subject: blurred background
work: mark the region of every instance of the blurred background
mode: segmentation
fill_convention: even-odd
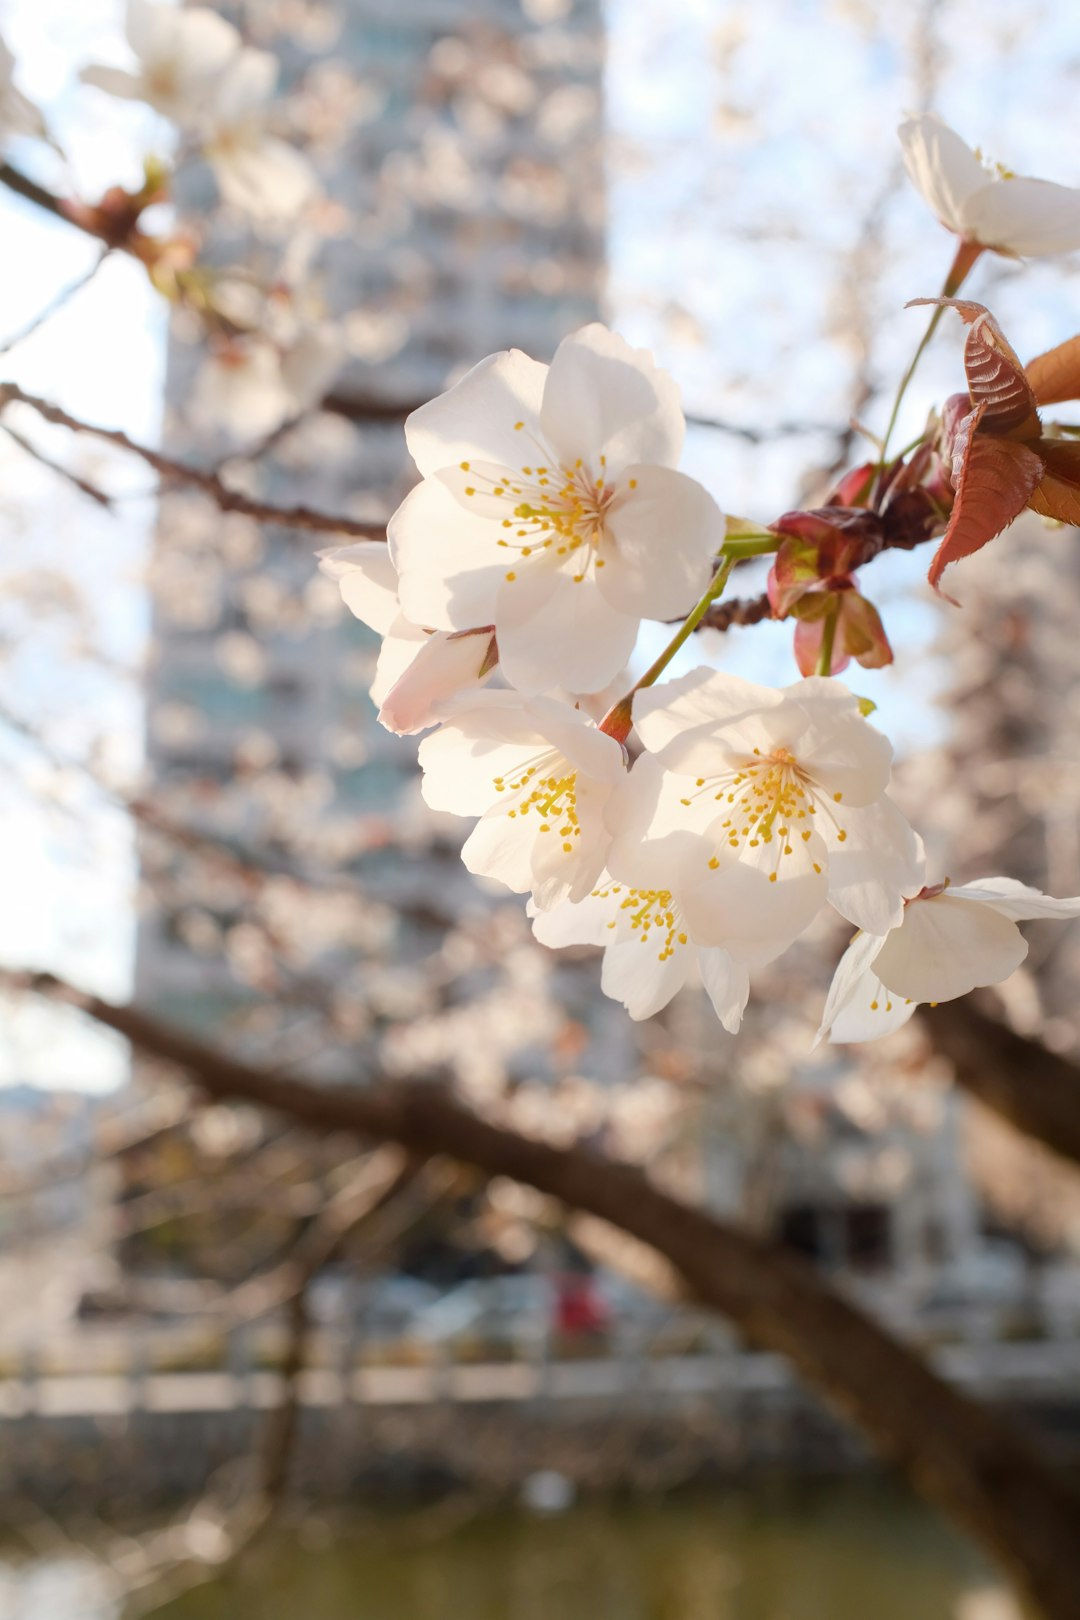
[[[202,1105],[72,1013],[7,997],[0,1026],[0,1496],[0,1614],[23,1620],[115,1620],[134,1613],[269,1620],[304,1609],[321,1620],[577,1620],[1017,1620],[1015,1601],[956,1533],[889,1483],[783,1364],[677,1300],[647,1256],[518,1186],[302,1136],[251,1110]],[[514,1123],[646,1164],[661,1182],[805,1254],[977,1395],[1026,1409],[1062,1448],[1080,1435],[1080,1198],[1075,1177],[957,1092],[919,1025],[871,1048],[809,1050],[842,934],[826,924],[758,979],[745,1032],[733,1041],[693,989],[641,1026],[600,994],[596,959],[536,946],[518,899],[465,874],[456,854],[468,826],[421,804],[414,742],[379,730],[367,695],[378,645],[315,566],[319,537],[230,515],[192,488],[164,488],[140,460],[9,407],[0,419],[0,893],[0,961],[58,971],[279,1070],[359,1085],[371,1074],[449,1077],[468,1100]],[[311,160],[321,186],[289,229],[250,226],[153,112],[76,82],[85,63],[129,63],[119,0],[5,0],[0,27],[66,158],[11,141],[9,161],[71,196],[139,185],[145,156],[178,163],[166,228],[193,228],[221,310],[319,336],[330,359],[305,393],[274,392],[219,323],[168,305],[139,266],[10,192],[1,192],[0,371],[34,394],[210,470],[257,497],[384,521],[411,485],[402,418],[492,350],[515,345],[544,360],[574,327],[602,317],[678,378],[691,424],[684,464],[729,511],[768,523],[863,457],[853,418],[878,432],[924,320],[903,303],[939,290],[954,247],[904,178],[894,129],[905,110],[933,108],[1012,170],[1075,184],[1080,15],[1066,1],[940,0],[898,8],[868,0],[606,0],[255,0],[218,9],[283,65],[275,126]],[[898,795],[928,841],[933,879],[1003,872],[1062,895],[1080,891],[1076,552],[1034,520],[964,567],[961,614],[932,599],[921,554],[889,553],[866,576],[898,656],[890,670],[854,672],[899,753]],[[1076,265],[984,260],[970,283],[1026,358],[1080,327]],[[1075,1056],[1080,930],[1034,933],[1030,960],[1001,991],[1011,1022]],[[777,685],[795,678],[790,624],[699,635],[691,655]],[[962,381],[957,331],[945,324],[907,398],[898,444]],[[242,1510],[253,1481],[287,1497],[277,1534],[247,1543]],[[667,639],[646,626],[638,659]]]

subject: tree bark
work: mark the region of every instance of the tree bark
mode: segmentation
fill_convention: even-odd
[[[418,1156],[448,1155],[493,1176],[508,1176],[616,1226],[655,1249],[676,1268],[695,1297],[729,1317],[755,1343],[786,1355],[808,1383],[859,1428],[876,1452],[903,1472],[912,1485],[972,1534],[1049,1620],[1080,1620],[1080,1582],[1076,1577],[1076,1550],[1080,1540],[1080,1498],[1011,1422],[953,1389],[912,1352],[823,1281],[810,1265],[776,1246],[762,1242],[659,1190],[642,1171],[582,1148],[559,1148],[487,1121],[457,1103],[441,1085],[385,1081],[337,1089],[270,1074],[226,1056],[141,1012],[80,994],[48,975],[5,975],[6,982],[67,1000],[123,1035],[138,1049],[185,1069],[203,1091],[217,1099],[247,1101],[274,1110],[315,1131],[350,1130],[365,1138],[393,1142]]]
[[[937,1050],[952,1063],[956,1083],[1023,1132],[1036,1139],[1064,1158],[1080,1165],[1080,1067],[983,1012],[968,997],[919,1012],[923,1026]]]

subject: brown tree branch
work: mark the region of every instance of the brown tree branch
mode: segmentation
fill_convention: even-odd
[[[951,1062],[957,1084],[1021,1131],[1065,1158],[1080,1166],[1080,1066],[985,1013],[969,997],[920,1010],[919,1017],[936,1050]]]
[[[1050,1620],[1080,1620],[1080,1587],[1075,1578],[1075,1552],[1080,1532],[1080,1499],[1010,1422],[951,1388],[906,1347],[824,1282],[807,1263],[659,1190],[640,1170],[583,1148],[559,1148],[483,1119],[458,1104],[442,1086],[425,1083],[377,1083],[330,1088],[266,1073],[227,1056],[133,1008],[117,1007],[49,976],[6,973],[0,983],[36,991],[75,1006],[130,1040],[138,1048],[187,1071],[202,1090],[217,1098],[248,1101],[280,1113],[317,1132],[348,1129],[368,1139],[394,1142],[421,1158],[445,1153],[490,1175],[508,1176],[626,1231],[668,1259],[697,1299],[726,1315],[755,1342],[786,1355],[810,1384],[858,1426],[877,1452],[975,1536]]]
[[[105,428],[81,420],[51,403],[26,392],[13,382],[0,383],[0,411],[12,403],[20,404],[34,411],[45,421],[108,443],[136,456],[158,473],[164,484],[180,484],[195,488],[207,496],[224,512],[243,514],[263,522],[320,533],[334,533],[363,538],[385,539],[385,524],[328,514],[303,506],[282,507],[256,500],[228,488],[216,474],[179,461],[134,440],[122,430]]]

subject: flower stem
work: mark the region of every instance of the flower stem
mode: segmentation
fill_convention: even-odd
[[[637,691],[653,684],[701,622],[711,605],[722,595],[738,557],[724,553],[708,587],[698,602],[666,646],[632,688],[611,709],[598,728],[623,743],[631,728],[632,722],[632,700]]]
[[[830,676],[832,672],[832,664],[835,640],[838,625],[839,609],[835,607],[826,617],[824,621],[822,642],[819,654],[816,672],[817,676]]]
[[[899,385],[882,442],[875,483],[879,485],[888,461],[888,445],[897,422],[903,400],[921,359],[935,332],[943,312],[943,306],[939,304],[934,308],[927,328]],[[981,244],[961,241],[942,288],[941,297],[951,297],[956,294],[982,251]]]

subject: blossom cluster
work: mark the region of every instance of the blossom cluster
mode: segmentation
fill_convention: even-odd
[[[151,0],[128,0],[125,29],[127,42],[136,61],[134,69],[95,64],[82,70],[82,81],[119,98],[145,102],[176,127],[185,142],[209,161],[224,200],[257,221],[291,220],[316,192],[316,181],[308,162],[295,147],[270,131],[270,113],[280,71],[276,55],[245,45],[238,30],[217,12],[205,7],[174,8]]]
[[[1017,919],[1080,914],[1080,900],[1053,901],[1005,878],[961,888],[928,883],[922,842],[889,795],[892,751],[856,696],[831,674],[812,673],[778,691],[705,665],[656,685],[667,654],[598,720],[632,652],[643,620],[684,621],[669,654],[715,596],[740,553],[711,494],[676,468],[685,426],[675,383],[647,355],[595,324],[566,338],[547,367],[514,350],[490,357],[406,422],[407,442],[422,478],[390,521],[387,545],[370,541],[323,554],[350,610],[384,637],[373,689],[382,724],[401,735],[429,731],[419,747],[424,799],[433,809],[478,819],[461,852],[467,869],[527,896],[536,937],[547,946],[603,946],[602,987],[638,1019],[659,1011],[689,978],[702,982],[725,1029],[737,1031],[749,996],[749,971],[776,959],[829,907],[860,932],[839,966],[822,1027],[835,1040],[864,1039],[896,1029],[921,1001],[945,999],[1006,976],[1026,954]],[[838,554],[830,536],[787,516],[772,531],[779,557],[792,537]]]

